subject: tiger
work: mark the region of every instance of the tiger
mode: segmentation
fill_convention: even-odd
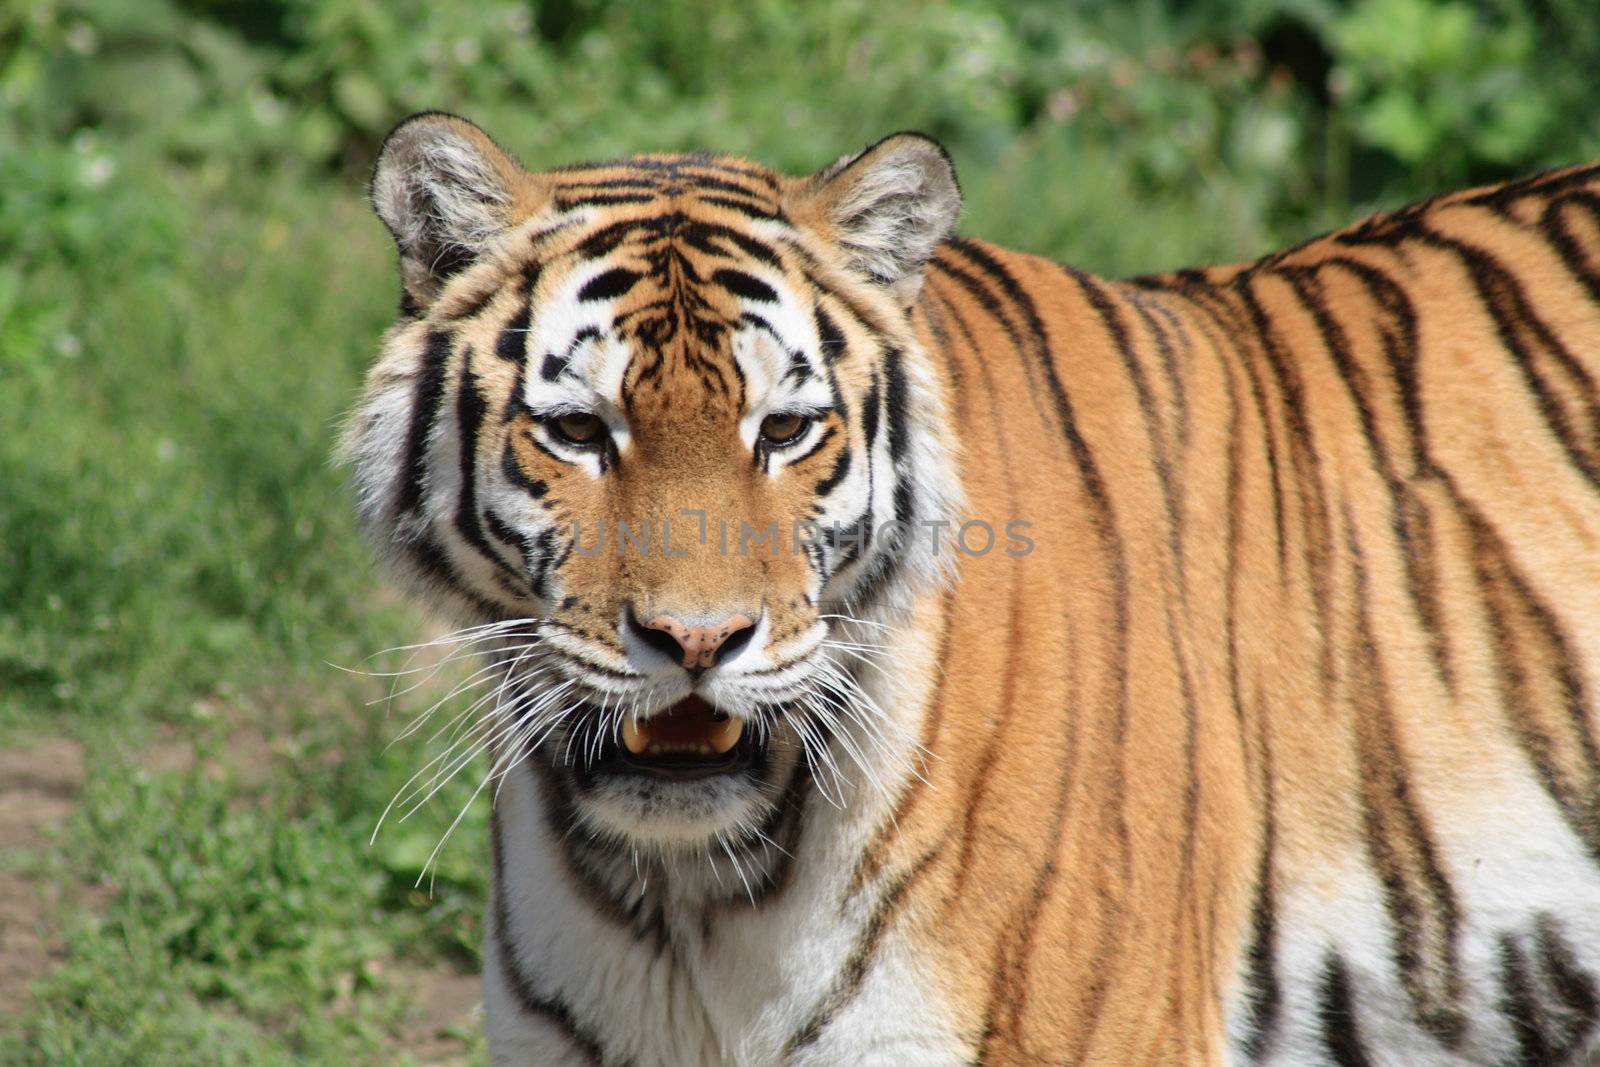
[[[381,146],[369,198],[398,247],[402,305],[350,418],[344,441],[362,527],[398,581],[463,634],[493,686],[469,726],[491,756],[490,889],[484,924],[484,1022],[493,1063],[611,1067],[894,1065],[1555,1065],[1594,1053],[1600,996],[1600,163],[1419,202],[1253,262],[1112,280],[954,233],[963,200],[949,153],[928,135],[900,132],[799,179],[731,154],[659,154],[531,172],[470,121],[434,111],[405,119]]]

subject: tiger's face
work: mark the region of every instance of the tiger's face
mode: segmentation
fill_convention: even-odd
[[[900,135],[799,182],[727,157],[664,156],[529,175],[469,122],[428,114],[400,126],[385,145],[373,182],[373,203],[399,244],[405,303],[347,435],[367,531],[415,590],[466,624],[487,627],[506,686],[492,725],[500,761],[536,760],[557,806],[594,838],[689,848],[762,830],[796,780],[841,746],[871,777],[872,739],[893,726],[867,719],[849,650],[941,574],[936,534],[957,500],[939,393],[905,318],[924,261],[952,224],[960,200],[943,150],[918,135]]]

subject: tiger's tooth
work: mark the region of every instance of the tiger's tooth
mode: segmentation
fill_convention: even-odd
[[[623,720],[621,731],[621,739],[624,745],[631,754],[638,755],[644,753],[650,745],[650,734],[647,726],[631,718]]]
[[[741,718],[731,717],[720,722],[714,722],[709,729],[706,740],[713,752],[720,755],[730,751],[741,737],[745,724]]]

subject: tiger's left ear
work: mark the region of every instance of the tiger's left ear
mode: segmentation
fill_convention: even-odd
[[[853,156],[843,158],[799,185],[790,214],[813,225],[842,249],[851,268],[876,283],[889,288],[908,306],[920,289],[923,268],[939,243],[951,233],[961,208],[961,194],[951,159],[939,141],[918,132],[895,133]]]

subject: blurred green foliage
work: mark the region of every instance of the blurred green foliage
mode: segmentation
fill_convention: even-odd
[[[372,965],[399,957],[437,962],[472,954],[483,887],[481,804],[443,855],[441,891],[431,899],[408,888],[472,783],[450,786],[439,806],[365,844],[381,806],[425,755],[415,742],[382,748],[399,726],[362,707],[372,687],[331,671],[421,631],[381,588],[354,530],[342,476],[329,462],[335,430],[393,309],[397,289],[386,235],[360,202],[366,171],[388,126],[410,111],[439,107],[475,118],[533,168],[649,150],[713,147],[805,173],[896,129],[924,128],[952,148],[969,202],[962,231],[1115,274],[1250,257],[1384,205],[1549,165],[1599,157],[1600,18],[1589,0],[841,0],[802,5],[781,0],[7,0],[0,4],[0,737],[65,730],[89,741],[95,784],[46,861],[61,878],[100,880],[110,901],[66,926],[66,960],[0,1047],[3,1063],[393,1063],[398,1003]],[[264,786],[139,765],[156,722],[217,746],[265,705],[291,756],[271,761]]]

